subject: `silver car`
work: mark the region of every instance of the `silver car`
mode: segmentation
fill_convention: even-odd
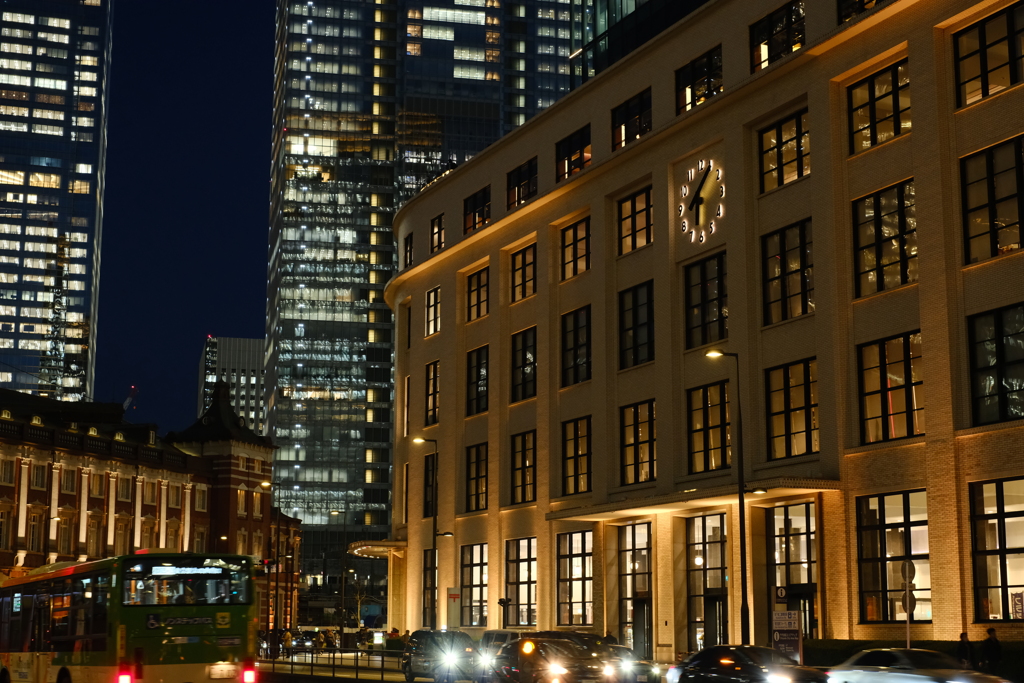
[[[964,669],[958,661],[943,653],[920,649],[878,649],[862,651],[842,664],[829,670],[829,683],[931,683],[937,680],[956,681],[960,683],[1009,683],[1001,678]]]

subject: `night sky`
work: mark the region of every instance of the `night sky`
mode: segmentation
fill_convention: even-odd
[[[121,0],[115,1],[109,108],[104,231],[100,272],[97,364],[94,392],[96,401],[124,401],[133,385],[139,387],[135,406],[125,416],[131,423],[157,422],[161,433],[184,428],[195,420],[199,358],[205,336],[264,337],[274,38],[274,0],[181,0],[171,3]]]

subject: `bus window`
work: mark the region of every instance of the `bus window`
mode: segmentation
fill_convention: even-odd
[[[124,605],[200,605],[223,604],[251,604],[248,582],[249,563],[246,559],[207,558],[199,557],[175,558],[173,563],[155,557],[134,559],[125,569]]]

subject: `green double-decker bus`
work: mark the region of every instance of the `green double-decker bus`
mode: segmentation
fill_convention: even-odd
[[[0,683],[256,683],[257,618],[251,559],[237,555],[142,552],[85,563],[64,562],[40,568],[26,576],[8,580],[0,588]]]

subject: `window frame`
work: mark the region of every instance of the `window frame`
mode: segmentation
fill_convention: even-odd
[[[806,315],[814,312],[813,249],[812,220],[808,218],[762,236],[761,241],[762,265],[762,289],[763,325],[767,326]],[[788,254],[794,250],[787,239],[796,229],[797,241],[796,249],[800,265],[796,271],[787,271],[789,264]],[[770,272],[771,257],[778,258],[779,274],[773,276]],[[778,251],[774,254],[769,254],[769,244],[774,239],[778,240]],[[799,291],[795,294],[790,291],[794,274],[798,282]],[[790,305],[795,298],[799,304],[799,312],[793,314]],[[772,282],[778,282],[778,299],[773,299]],[[775,319],[774,306],[778,305],[778,319]]]
[[[758,131],[759,169],[760,194],[779,188],[796,181],[810,174],[810,151],[804,152],[809,145],[809,110],[805,108],[785,117]],[[797,171],[795,177],[786,181],[784,149],[789,140],[795,141]],[[791,121],[795,121],[795,137],[783,139],[783,128]],[[775,136],[773,146],[765,148],[765,134],[771,131]],[[769,153],[774,153],[774,167],[766,171],[765,160]],[[766,188],[765,178],[770,174],[774,176],[775,185]]]
[[[1014,26],[1014,14],[1022,6],[1020,1],[989,15],[978,21],[952,34],[954,76],[956,87],[956,107],[960,108],[980,101],[1010,89],[1024,81],[1024,67],[1021,63],[1022,55],[1020,49],[1021,39],[1018,34],[1024,33],[1024,22],[1019,26]],[[993,46],[1005,41],[999,40],[989,44],[984,37],[985,29],[989,24],[1001,18],[1005,20],[1004,35],[1009,60],[1007,64],[1008,84],[1005,88],[991,92],[990,87],[990,74],[997,70],[988,70],[988,56]],[[974,80],[961,81],[961,64],[977,52],[978,58],[978,75],[980,96],[969,101],[965,101],[964,85]],[[965,56],[961,55],[961,37],[974,30],[978,31],[978,49]]]
[[[617,201],[618,229],[618,252],[620,256],[633,252],[652,243],[654,235],[654,226],[653,209],[651,204],[652,186],[648,186]],[[638,209],[638,199],[643,196],[644,203],[643,207]],[[644,225],[638,227],[638,220],[639,216],[644,216]],[[638,244],[640,235],[645,239],[642,244]],[[628,207],[628,213],[624,213],[624,207]]]
[[[1024,246],[1021,233],[1024,227],[1020,221],[1024,211],[1024,134],[960,158],[960,179],[962,203],[964,248],[965,265],[970,265],[1020,251]],[[999,239],[1001,231],[1008,230],[1005,226],[1000,229],[999,205],[1010,201],[1016,196],[1016,245],[1000,249]],[[1005,146],[1012,147],[1013,169],[1005,169],[996,174],[994,167],[994,159],[999,149]],[[999,184],[995,176],[1011,172],[1015,180],[1015,193],[996,198],[995,187]],[[986,208],[988,229],[972,235],[970,216]],[[971,242],[983,236],[988,235],[988,255],[973,259]],[[985,181],[986,190],[984,203],[971,206],[970,186]],[[969,182],[969,165],[977,158],[984,158],[985,173],[982,178]]]
[[[636,617],[643,613],[634,610],[635,600],[642,594],[646,594],[647,599],[653,597],[653,572],[654,550],[653,525],[649,520],[619,526],[617,555],[619,626],[619,633],[624,634],[631,633],[635,622],[630,616]],[[645,544],[639,543],[642,535],[646,535]],[[652,619],[650,611],[647,617],[649,626]]]
[[[467,274],[467,322],[471,322],[487,316],[489,312],[489,265]]]
[[[693,474],[730,469],[732,462],[729,380],[722,380],[686,390],[687,400],[687,419],[689,473]],[[718,432],[719,454],[718,460],[720,464],[714,467],[710,437],[713,432]],[[718,392],[718,403],[714,404],[710,402],[713,389]],[[700,441],[702,445],[698,449],[696,437],[698,433],[701,437]],[[695,419],[699,410],[700,420],[698,427]],[[717,419],[717,424],[711,424],[713,417]],[[696,466],[699,457],[701,467]]]
[[[1024,545],[1011,545],[1007,535],[1007,519],[1024,519],[1024,508],[1007,512],[1005,485],[1010,482],[1021,482],[1024,478],[1020,476],[969,483],[972,538],[972,586],[974,602],[975,622],[994,623],[1019,623],[1024,620],[1024,615],[1014,619],[1010,592],[1023,586],[1008,583],[1008,555],[1019,555],[1024,552]],[[1001,582],[995,586],[987,580],[983,586],[979,580],[982,570],[982,562],[991,557],[997,557],[998,571]],[[993,618],[990,608],[988,615],[982,611],[985,603],[989,601],[993,589],[998,590],[1000,595],[1000,610],[1005,618]],[[994,548],[981,548],[980,531],[984,529],[986,522],[995,525]],[[984,491],[986,486],[995,486],[995,512],[987,512],[984,508]]]
[[[464,235],[468,235],[489,225],[491,221],[491,198],[490,194],[491,186],[488,185],[464,199]]]
[[[537,327],[533,326],[513,334],[511,342],[511,387],[510,403],[516,403],[536,397],[537,393]]]
[[[536,294],[537,280],[537,244],[533,243],[510,254],[510,267],[511,303],[516,303]]]
[[[414,265],[414,255],[413,251],[414,233],[410,232],[404,237],[403,252],[403,268],[408,269]]]
[[[556,183],[563,181],[582,171],[591,164],[592,157],[591,132],[589,123],[555,143],[556,173]]]
[[[921,355],[913,356],[913,337],[918,337],[916,345],[920,349],[920,329],[857,345],[859,421],[861,444],[889,442],[925,435],[925,430],[915,432],[915,424],[924,424],[924,406],[913,398],[924,389],[921,377],[923,360]],[[905,383],[897,389],[885,389],[882,385],[883,380],[889,382],[894,375],[888,370],[893,364],[887,356],[888,342],[901,340],[903,345],[902,363]],[[896,391],[903,393],[903,425],[907,432],[905,436],[890,436],[891,424],[897,418],[889,411],[894,403],[885,396]],[[878,389],[868,392],[865,374],[872,368],[865,368],[865,351],[873,347],[877,350],[879,365],[875,367]],[[873,441],[868,439],[868,420],[877,419],[881,425],[881,436]],[[877,396],[881,411],[878,416],[869,418],[866,403],[870,396]],[[915,358],[918,363],[915,370]]]
[[[749,26],[749,38],[752,74],[764,69],[803,48],[806,43],[806,14],[802,8],[803,2],[799,0],[790,0]],[[786,37],[783,49],[772,50],[773,38],[785,33]],[[785,13],[785,24],[781,30],[775,30],[771,27],[778,25],[778,15]],[[794,12],[799,7],[801,12],[800,17],[794,17]],[[765,46],[765,54],[762,59],[759,48]],[[760,35],[767,29],[771,34]]]
[[[437,286],[426,291],[425,296],[425,338],[431,336],[440,332],[440,325],[441,287]]]
[[[590,338],[591,306],[590,304],[561,315],[561,356],[562,362],[561,385],[562,389],[591,379],[592,363]]]
[[[466,416],[468,417],[488,412],[488,391],[489,387],[487,371],[489,360],[489,345],[484,345],[466,352],[467,366]]]
[[[900,94],[904,94],[904,102],[910,95],[909,59],[906,57],[848,86],[847,95],[849,154],[853,155],[865,152],[879,145],[911,132],[912,125],[907,125],[903,131],[903,118],[907,118],[908,123],[913,123],[909,113],[910,105],[902,106]],[[888,96],[892,97],[891,117],[877,118],[877,104],[879,100]],[[880,123],[892,119],[893,135],[885,140],[878,141],[878,127]],[[862,105],[854,106],[854,94],[856,89],[865,85],[868,93],[867,99]],[[858,129],[854,129],[856,112],[866,108],[868,124]],[[890,79],[887,82],[890,88],[881,98],[877,97],[877,79],[886,76]],[[863,130],[868,132],[867,146],[858,149],[856,139]],[[906,77],[904,82],[901,86],[900,75],[902,69]]]
[[[562,496],[590,493],[592,489],[592,415],[588,415],[568,420],[562,422],[562,469]]]
[[[657,476],[656,435],[656,406],[654,398],[622,406],[619,410],[620,426],[620,486],[637,485],[656,481]],[[645,424],[647,437],[643,437]],[[642,413],[646,413],[646,419],[641,418]]]
[[[619,370],[638,366],[655,360],[655,315],[654,280],[652,279],[619,292],[618,300],[619,316]]]
[[[594,621],[593,571],[593,530],[582,530],[557,534],[556,540],[557,562],[556,591],[556,618],[558,626],[583,626],[592,625]],[[581,620],[575,619],[577,605],[582,616]],[[575,597],[583,598],[576,601]],[[579,568],[578,573],[573,570]]]
[[[488,509],[487,493],[488,489],[488,442],[484,442],[466,447],[465,473],[466,479],[465,508],[466,512],[480,512]]]
[[[537,487],[536,476],[536,430],[530,430],[511,435],[511,480],[511,505],[536,502],[536,491]]]
[[[427,628],[432,630],[436,628],[438,588],[437,583],[437,548],[424,548],[423,553],[422,574],[421,579],[423,586],[422,619],[421,623]]]
[[[488,617],[487,613],[488,603],[488,554],[487,543],[462,545],[460,549],[460,585],[462,598],[461,617],[460,623],[464,627],[486,627]]]
[[[722,612],[726,617],[726,623],[718,625],[718,631],[728,633],[729,598],[728,579],[730,558],[728,552],[729,529],[725,512],[700,515],[686,518],[686,594],[688,614],[689,648],[698,650],[696,635],[699,628],[706,628],[706,622],[694,620],[694,615],[703,614],[705,596],[720,596],[723,604]],[[708,529],[719,529],[719,538],[715,539]],[[710,524],[708,520],[715,520],[718,524]],[[696,587],[700,588],[700,593],[693,592]],[[708,579],[717,575],[717,581]],[[698,557],[702,558],[699,563],[694,560]]]
[[[435,486],[436,476],[434,470],[438,464],[438,454],[437,451],[424,455],[423,502],[423,518],[432,518],[438,515],[438,503],[435,490]]]
[[[425,368],[425,418],[424,425],[427,426],[438,424],[439,420],[439,395],[440,391],[439,380],[439,359],[426,364]]]
[[[507,539],[505,543],[506,558],[505,575],[505,597],[509,601],[503,608],[505,612],[505,625],[512,628],[537,625],[537,580],[538,576],[537,565],[537,537],[526,537],[525,538]],[[521,610],[525,606],[527,614],[525,621],[521,616]]]
[[[1024,390],[1008,391],[1006,379],[1006,367],[1024,366],[1024,358],[1007,362],[1005,352],[1007,333],[1006,314],[1019,310],[1019,315],[1024,319],[1024,302],[1022,302],[969,316],[967,320],[969,344],[968,353],[968,361],[971,379],[972,426],[980,426],[1014,421],[1024,419],[1024,415],[1018,416],[1011,416],[1008,411],[1008,394],[1013,393],[1020,393]],[[998,401],[998,419],[985,421],[980,420],[979,400],[996,397]],[[979,376],[983,376],[987,369],[993,369],[993,380],[990,384],[997,388],[997,392],[979,396],[975,393],[981,382]],[[993,336],[983,340],[978,339],[977,322],[987,316],[993,316]],[[995,345],[995,363],[984,363],[976,367],[980,358],[976,350],[989,344]],[[1024,337],[1024,331],[1010,333],[1015,336]]]
[[[591,235],[590,230],[590,217],[588,216],[560,229],[561,245],[561,280],[564,282],[590,270],[591,251],[590,246]],[[583,237],[579,236],[579,226],[583,226]],[[582,253],[579,251],[582,244]],[[582,269],[580,266],[582,260]]]
[[[903,285],[918,282],[916,219],[916,196],[914,190],[914,179],[910,178],[855,200],[851,204],[853,214],[854,244],[855,296],[859,298],[894,289]],[[899,261],[884,262],[886,240],[899,239]],[[896,192],[896,211],[883,214],[882,202],[883,197],[887,192]],[[899,283],[890,288],[886,286],[885,270],[899,263]],[[885,217],[895,214],[898,233],[888,237],[883,233]],[[875,266],[864,269],[860,255],[871,250]],[[866,291],[864,279],[870,280],[869,273],[874,273],[875,292]],[[869,224],[873,239],[872,243],[862,243],[863,232]],[[869,201],[871,216],[862,221],[861,216],[867,216],[867,205]]]
[[[722,45],[720,44],[714,48],[695,58],[675,71],[676,116],[699,106],[723,91]],[[696,101],[696,93],[702,93],[700,100]]]
[[[817,376],[816,357],[811,357],[765,369],[766,411],[768,437],[767,450],[769,462],[811,455],[820,452],[820,435],[819,404],[817,400]],[[798,366],[802,368],[804,378],[802,404],[794,407],[791,403],[793,385],[791,381],[792,370]],[[772,372],[783,372],[783,383],[781,388],[773,391],[781,392],[783,399],[782,411],[774,411],[772,400]],[[805,429],[799,432],[792,430],[792,416],[800,411],[806,411],[805,422]],[[796,433],[804,433],[805,449],[802,453],[793,454],[793,438]],[[785,445],[785,455],[775,456],[773,443],[776,438],[783,438]],[[780,435],[775,433],[775,416],[783,416],[785,431]],[[816,434],[819,448],[813,448]]]
[[[538,189],[538,156],[534,157],[507,173],[507,209],[510,210],[523,205],[530,199],[537,195]]]
[[[432,254],[444,248],[444,215],[443,213],[431,219],[430,226],[431,233],[430,252]]]
[[[686,311],[686,348],[691,349],[728,339],[728,323],[727,252],[721,251],[688,265],[684,268],[684,279]],[[711,262],[715,264],[715,274],[708,278],[708,266]],[[716,284],[715,291],[718,296],[708,296],[711,282]],[[709,318],[712,305],[717,306],[717,317]],[[691,283],[694,272],[699,279],[699,283]],[[699,301],[694,301],[695,294],[699,294]],[[693,325],[697,317],[699,315],[699,324]]]
[[[819,626],[817,585],[820,553],[817,544],[817,502],[785,502],[765,511],[767,554],[768,584],[774,594],[777,587],[786,588],[788,607],[800,612],[801,626],[807,637],[816,638]],[[793,531],[792,512],[798,508],[802,510],[803,518],[806,522],[805,529]],[[793,575],[805,571],[808,582],[792,581]],[[783,583],[779,581],[780,575],[786,579]],[[781,534],[778,525],[780,520],[782,524]]]
[[[612,151],[616,151],[635,141],[652,130],[652,89],[649,87],[641,92],[631,97],[611,110],[611,133]]]

